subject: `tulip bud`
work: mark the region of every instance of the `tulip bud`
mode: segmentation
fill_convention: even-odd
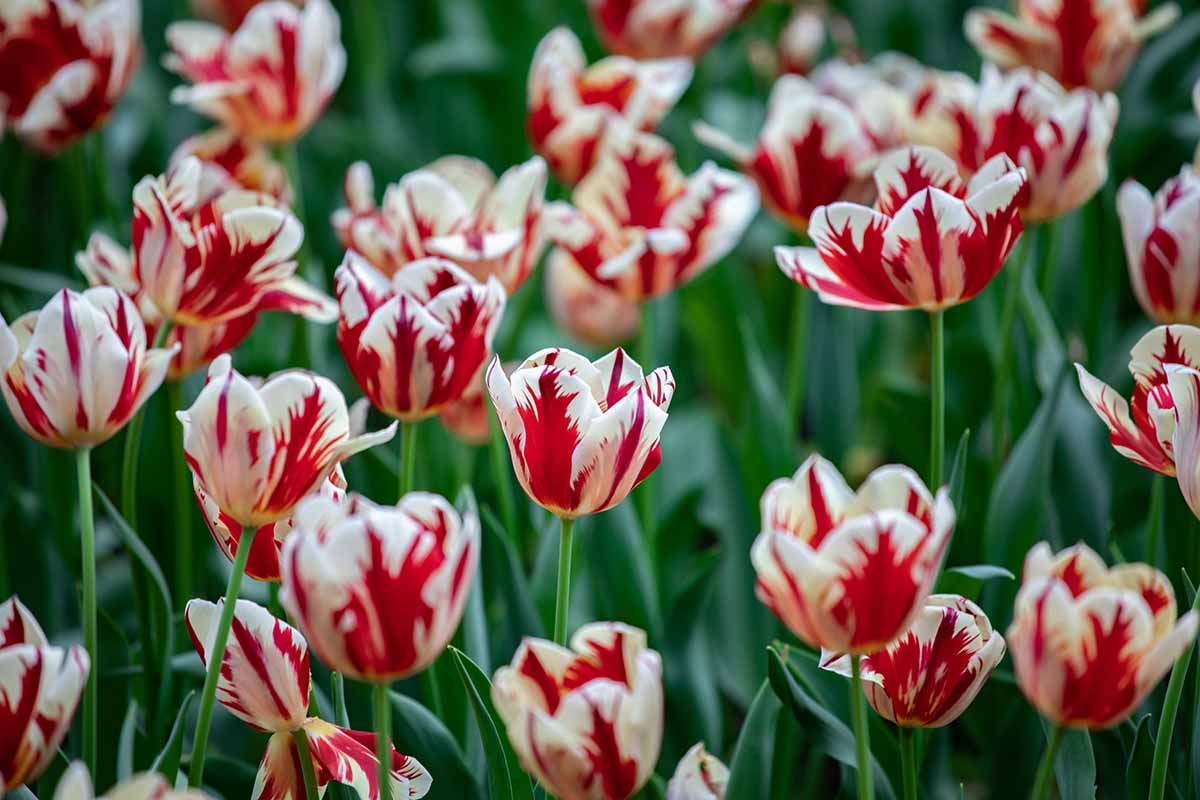
[[[718,759],[705,751],[703,743],[698,743],[690,749],[680,761],[667,787],[666,800],[725,800],[727,786],[729,778],[729,769]]]

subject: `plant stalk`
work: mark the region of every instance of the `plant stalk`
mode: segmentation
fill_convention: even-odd
[[[191,507],[193,500],[191,473],[187,465],[183,444],[183,427],[178,424],[172,424],[172,451],[174,466],[173,496],[174,530],[173,534],[175,561],[175,590],[180,598],[189,598],[193,596],[194,575],[193,564],[193,543],[191,537]],[[166,381],[171,415],[170,421],[174,423],[175,412],[183,409],[182,382],[177,380]]]
[[[1054,764],[1055,758],[1065,735],[1066,727],[1056,725],[1050,731],[1047,745],[1037,771],[1034,787],[1030,796],[1032,800],[1049,800],[1054,784]]]
[[[1163,526],[1163,509],[1165,482],[1165,476],[1156,473],[1153,478],[1149,510],[1147,517],[1147,539],[1146,562],[1153,566],[1158,564],[1159,543]]]
[[[902,767],[904,791],[904,800],[917,800],[919,796],[918,783],[918,773],[915,752],[913,729],[898,725],[898,734]]]
[[[557,644],[565,645],[567,640],[567,632],[571,575],[573,542],[573,534],[574,520],[563,518],[561,524],[560,546],[557,583],[554,629],[554,640]]]
[[[1026,231],[1019,241],[1017,252],[1010,258],[999,330],[999,346],[993,383],[991,475],[994,479],[998,474],[1003,461],[1006,440],[1009,405],[1009,381],[1013,357],[1013,338],[1016,320],[1016,315],[1023,277],[1028,261],[1033,258],[1032,231]]]
[[[1167,687],[1156,735],[1148,800],[1160,800],[1164,797],[1174,729],[1186,677],[1195,648],[1194,643],[1187,647],[1174,664]],[[1193,599],[1192,610],[1200,609],[1200,590]]]
[[[807,363],[807,357],[809,334],[811,328],[812,294],[808,289],[802,288],[796,290],[792,313],[786,384],[786,405],[789,421],[794,427],[794,431],[797,436],[803,431],[803,404]]]
[[[399,495],[401,499],[413,489],[414,482],[416,443],[418,427],[419,423],[411,422],[402,424],[400,464],[399,473]]]
[[[944,472],[945,444],[945,375],[944,310],[930,313],[931,331],[931,434],[930,457],[930,489],[935,492],[942,485]]]
[[[376,753],[378,761],[378,781],[380,789],[379,800],[391,800],[390,765],[391,711],[388,687],[386,683],[380,683],[373,686],[373,699],[375,722],[377,735],[376,742]]]
[[[93,775],[98,765],[98,680],[101,669],[98,639],[97,616],[95,536],[90,454],[90,448],[83,448],[76,451],[77,472],[81,535],[82,603],[84,642],[91,665],[84,688],[83,711],[83,759]]]
[[[319,800],[320,796],[312,757],[307,735],[305,730],[302,726],[291,733],[295,744],[303,778],[305,793],[303,800]]]
[[[858,800],[873,800],[874,794],[867,711],[862,685],[860,655],[852,653],[851,658],[852,673],[850,689],[851,693],[851,709],[856,747],[857,778]]]

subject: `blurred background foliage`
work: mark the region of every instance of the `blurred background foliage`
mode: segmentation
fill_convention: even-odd
[[[924,314],[865,314],[814,304],[802,420],[788,420],[782,393],[795,286],[776,269],[770,249],[792,235],[763,213],[725,261],[673,295],[654,301],[656,364],[670,364],[680,384],[666,429],[654,529],[641,530],[632,502],[581,523],[572,620],[619,619],[644,627],[665,661],[668,725],[658,773],[665,777],[695,740],[728,761],[742,736],[731,799],[824,797],[851,792],[846,682],[816,668],[816,655],[794,644],[756,598],[748,550],[758,530],[757,500],[768,481],[791,472],[814,449],[841,465],[852,484],[881,462],[903,462],[923,470],[928,458],[927,333]],[[1129,290],[1113,197],[1121,181],[1132,176],[1153,189],[1192,158],[1200,130],[1188,98],[1200,71],[1200,7],[1187,1],[1178,24],[1147,44],[1123,85],[1109,184],[1092,203],[1060,221],[1047,302],[1028,292],[1016,338],[1017,369],[1007,458],[994,475],[989,414],[1003,274],[979,299],[947,314],[948,439],[961,502],[949,566],[993,564],[1017,574],[1028,546],[1045,537],[1059,547],[1081,539],[1111,559],[1143,558],[1151,476],[1118,456],[1076,387],[1069,362],[1079,361],[1123,392],[1132,386],[1126,367],[1130,345],[1149,328]],[[357,0],[338,3],[349,60],[348,74],[328,113],[299,145],[310,274],[329,280],[342,255],[329,225],[347,165],[362,158],[373,166],[379,187],[443,154],[481,157],[498,172],[531,156],[524,132],[525,80],[534,46],[554,25],[569,25],[594,59],[602,55],[581,0]],[[104,787],[126,769],[148,767],[201,671],[179,620],[187,597],[163,598],[152,573],[161,568],[166,592],[177,558],[195,561],[199,596],[218,597],[228,568],[193,509],[190,536],[179,536],[170,519],[174,485],[165,392],[150,401],[140,472],[139,532],[152,558],[135,558],[121,532],[100,508],[101,692]],[[207,123],[167,99],[177,80],[160,66],[166,24],[190,14],[184,0],[144,2],[144,65],[104,131],[54,161],[29,155],[11,137],[0,144],[0,187],[11,221],[0,251],[0,311],[10,321],[63,285],[82,283],[72,259],[94,225],[128,242],[131,186],[143,175],[161,173],[174,146]],[[547,633],[552,612],[556,539],[552,519],[517,495],[514,529],[504,529],[491,454],[458,444],[433,419],[421,433],[417,485],[454,497],[465,480],[471,482],[486,520],[483,569],[457,643],[488,672],[508,660],[522,635]],[[35,445],[0,414],[0,598],[16,591],[58,641],[78,640],[78,555],[70,456]],[[958,725],[920,737],[929,797],[1008,797],[1028,789],[1044,739],[1033,710],[1021,699],[1006,660]],[[660,128],[689,172],[710,156],[689,132],[698,118],[751,139],[761,122],[773,75],[753,68],[752,52],[772,44],[791,7],[765,1],[700,62],[689,92]],[[968,0],[846,0],[832,4],[852,21],[863,56],[898,49],[934,66],[978,76],[979,60],[961,33]],[[1060,760],[1060,784],[1069,798],[1143,797],[1160,689],[1131,721],[1103,734],[1074,734]],[[486,798],[482,748],[463,695],[452,691],[441,723],[412,703],[402,709],[396,745],[432,770],[435,798]],[[248,797],[265,737],[218,711],[209,770],[212,789],[230,798]],[[539,271],[516,295],[497,341],[502,357],[512,361],[553,343],[588,349],[556,330],[545,311]],[[1169,797],[1200,797],[1200,680],[1190,675],[1176,734]],[[1200,530],[1171,483],[1167,485],[1165,548],[1181,603],[1188,599],[1179,566],[1200,572]],[[290,365],[292,322],[267,318],[234,356],[240,372],[264,375]],[[993,569],[945,574],[940,587],[981,599],[996,628],[1007,628],[1016,584]],[[346,465],[351,488],[382,500],[394,492],[396,453],[372,451]],[[314,368],[335,378],[351,400],[359,395],[337,352],[333,326],[315,329]],[[95,475],[110,497],[119,490],[120,438],[96,451]],[[875,717],[871,743],[884,771],[899,776],[895,734]],[[369,726],[365,692],[350,686],[350,711],[357,728]],[[140,635],[168,607],[174,635]],[[269,587],[250,581],[244,595],[266,603]],[[452,662],[438,662],[445,686],[458,687]],[[194,375],[183,387],[188,404],[204,378]],[[63,761],[37,787],[48,797]],[[319,688],[328,692],[328,675],[316,666]]]

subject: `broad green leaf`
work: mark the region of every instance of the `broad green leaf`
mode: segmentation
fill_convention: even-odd
[[[472,708],[482,740],[487,759],[490,791],[490,800],[509,798],[513,800],[530,800],[533,796],[533,783],[522,770],[518,759],[512,748],[499,716],[495,709],[490,696],[491,684],[485,673],[464,653],[452,647],[450,652],[465,692]]]
[[[444,796],[471,800],[484,797],[482,789],[467,766],[455,738],[442,722],[421,704],[406,695],[392,690],[390,696],[393,708],[393,741],[398,751],[417,757],[433,776]]]
[[[742,726],[730,764],[730,775],[726,793],[729,798],[767,798],[770,792],[775,731],[782,704],[768,683],[764,681],[758,691]]]
[[[1096,764],[1089,733],[1085,730],[1068,730],[1065,735],[1055,760],[1055,775],[1061,800],[1093,800],[1096,796]]]
[[[194,690],[188,692],[184,697],[167,740],[162,749],[150,767],[150,771],[158,772],[170,781],[174,781],[178,772],[182,754],[185,727],[190,706],[196,694]]]
[[[964,497],[966,477],[966,472],[970,455],[969,450],[970,428],[964,430],[959,440],[951,466],[948,483],[950,499],[959,518],[964,516]],[[936,491],[936,487],[931,487]]]
[[[1148,797],[1154,747],[1151,728],[1156,722],[1156,717],[1151,714],[1144,714],[1134,722],[1129,722],[1133,729],[1125,765],[1126,789],[1126,796],[1130,798],[1139,798]]]

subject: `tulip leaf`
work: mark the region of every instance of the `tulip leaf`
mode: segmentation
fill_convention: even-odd
[[[116,773],[119,782],[129,778],[133,773],[134,753],[135,749],[139,708],[136,700],[132,700],[129,704],[122,722],[117,743]]]
[[[522,770],[517,757],[510,744],[490,696],[491,684],[485,673],[465,653],[451,646],[449,650],[473,711],[483,744],[488,766],[490,800],[509,798],[513,800],[533,800],[533,783]]]
[[[949,474],[948,486],[950,499],[956,512],[958,518],[962,520],[964,513],[964,499],[967,463],[969,459],[969,444],[971,432],[969,428],[964,430],[959,440]],[[931,487],[936,491],[937,487]]]
[[[1081,729],[1067,730],[1055,759],[1055,774],[1061,800],[1093,800],[1096,796],[1096,763],[1089,732]]]
[[[1000,566],[988,564],[972,565],[951,567],[946,570],[980,581],[985,581],[995,579],[1015,580],[1015,575],[1009,570]]]
[[[522,567],[519,548],[512,537],[512,532],[506,529],[489,507],[485,506],[480,509],[481,518],[486,528],[490,529],[494,536],[485,537],[485,549],[498,544],[502,552],[502,562],[487,560],[488,564],[496,563],[497,569],[502,571],[504,579],[490,582],[494,586],[502,586],[508,610],[517,630],[531,636],[543,636],[545,631],[537,610],[531,585]]]
[[[764,681],[760,686],[741,729],[730,765],[730,774],[726,793],[729,798],[765,798],[770,794],[775,732],[782,704],[768,682]]]
[[[420,703],[403,694],[392,690],[390,694],[393,708],[393,742],[398,751],[417,757],[436,779],[439,796],[468,799],[484,797],[481,789],[467,765],[454,737],[442,722]]]
[[[1130,721],[1126,722],[1133,728],[1132,737],[1124,767],[1126,786],[1126,796],[1132,798],[1149,797],[1149,780],[1151,776],[1154,746],[1151,733],[1151,726],[1156,723],[1154,715],[1147,713],[1138,718],[1136,722]]]
[[[188,692],[184,697],[169,735],[167,741],[150,767],[150,771],[157,772],[173,783],[178,772],[182,754],[183,743],[188,711],[196,693],[194,690]]]

